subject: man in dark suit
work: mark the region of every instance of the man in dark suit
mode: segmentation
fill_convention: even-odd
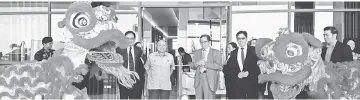
[[[116,52],[122,55],[124,59],[124,67],[131,71],[135,71],[139,76],[140,80],[137,80],[132,89],[128,89],[121,85],[119,85],[120,93],[120,98],[123,99],[141,99],[144,86],[145,78],[145,70],[143,66],[144,65],[142,61],[141,60],[142,51],[139,47],[135,46],[134,45],[135,40],[136,36],[134,32],[130,31],[129,31],[125,33],[126,38],[129,44],[129,47],[125,49],[116,48]]]
[[[326,62],[330,62],[334,63],[348,61],[353,61],[353,58],[352,51],[348,45],[340,42],[337,39],[338,31],[335,27],[331,26],[329,26],[324,28],[324,39],[327,45],[322,48],[322,52],[321,56],[324,61]]]
[[[258,97],[258,90],[259,84],[257,83],[258,79],[258,75],[260,74],[259,66],[258,68],[257,63],[258,59],[255,53],[255,48],[247,45],[247,32],[245,31],[239,31],[236,35],[239,48],[232,51],[229,59],[227,63],[228,70],[228,74],[226,79],[229,79],[236,83],[226,87],[230,87],[235,88],[229,91],[228,96],[229,99],[257,99]]]

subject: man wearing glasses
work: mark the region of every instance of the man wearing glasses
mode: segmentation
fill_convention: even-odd
[[[233,89],[227,93],[228,97],[228,99],[257,99],[258,97],[258,86],[259,88],[258,81],[258,76],[260,73],[260,71],[257,65],[257,61],[259,60],[256,55],[255,52],[255,48],[252,46],[248,46],[247,43],[247,32],[245,31],[239,31],[236,35],[237,40],[239,47],[231,52],[231,55],[227,63],[229,71],[228,70],[228,75],[226,79],[228,79],[234,82],[233,86],[225,86],[227,87],[231,87],[235,89]]]
[[[141,99],[142,91],[143,93],[145,74],[145,68],[142,66],[144,65],[142,61],[141,62],[141,57],[142,51],[140,47],[134,46],[136,36],[134,32],[132,31],[127,31],[125,34],[127,40],[129,44],[129,47],[125,49],[116,48],[116,52],[122,55],[124,59],[124,67],[131,71],[132,71],[136,72],[139,76],[140,80],[137,80],[132,89],[128,89],[121,85],[119,85],[120,93],[120,99]]]
[[[219,50],[213,49],[211,47],[211,37],[208,35],[201,35],[200,38],[200,42],[202,47],[201,49],[194,52],[194,57],[193,62],[190,63],[190,67],[194,70],[196,70],[195,75],[194,85],[195,89],[196,99],[215,99],[215,94],[219,84],[219,75],[218,71],[222,71],[222,65],[221,54]]]

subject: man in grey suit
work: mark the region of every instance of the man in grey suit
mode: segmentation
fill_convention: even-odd
[[[196,70],[195,75],[194,88],[195,86],[196,99],[213,99],[215,98],[215,94],[219,84],[219,74],[218,72],[222,70],[222,65],[221,54],[219,50],[213,49],[211,47],[211,39],[209,35],[201,35],[200,38],[200,42],[202,47],[201,49],[194,52],[194,57],[193,61],[190,65],[193,70]]]

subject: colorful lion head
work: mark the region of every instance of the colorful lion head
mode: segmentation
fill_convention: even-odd
[[[267,77],[266,81],[272,81],[271,90],[275,99],[293,99],[308,85],[308,96],[318,99],[337,99],[341,98],[352,99],[360,99],[360,89],[358,86],[360,78],[359,69],[360,61],[355,61],[336,63],[336,64],[329,62],[324,63],[321,56],[322,43],[313,36],[308,33],[285,32],[281,32],[275,41],[265,38],[258,39],[255,50],[257,55],[261,60],[257,61],[262,74],[258,76],[260,81],[263,76],[277,76],[275,77]],[[306,73],[307,68],[310,72]],[[284,80],[285,77],[289,80]],[[302,78],[298,76],[303,76]]]
[[[85,69],[80,66],[79,62],[84,62],[85,57],[92,61],[96,62],[99,67],[106,72],[112,74],[118,78],[120,84],[130,89],[135,82],[133,78],[138,78],[137,72],[130,72],[126,70],[122,67],[123,61],[122,56],[114,51],[117,47],[123,49],[129,46],[123,33],[117,29],[116,25],[118,18],[116,17],[115,10],[111,8],[104,5],[97,5],[93,6],[88,2],[75,2],[70,6],[65,14],[65,18],[58,23],[59,27],[68,30],[64,33],[69,35],[69,40],[63,51],[62,55],[70,58],[74,64],[75,72],[78,73],[84,72],[77,69]],[[129,77],[133,75],[136,77]]]
[[[111,74],[118,78],[118,82],[122,85],[128,88],[132,88],[132,85],[135,83],[134,78],[138,78],[138,76],[135,72],[131,72],[122,67],[123,61],[122,56],[114,51],[117,48],[125,48],[128,46],[124,34],[115,27],[115,23],[117,22],[117,18],[113,9],[101,5],[92,7],[90,2],[76,2],[71,4],[67,11],[63,20],[58,23],[58,27],[65,29],[65,33],[68,37],[63,49],[56,51],[53,57],[46,61],[10,66],[7,68],[0,68],[0,98],[7,97],[14,99],[19,99],[23,98],[28,99],[32,99],[36,96],[42,95],[46,99],[59,99],[69,97],[73,97],[76,99],[88,99],[86,89],[81,91],[72,85],[73,82],[79,82],[84,79],[81,74],[85,75],[88,71],[88,66],[84,63],[86,58],[95,62],[103,70],[107,73]]]
[[[315,88],[317,83],[320,78],[324,77],[325,73],[324,69],[325,67],[322,62],[321,55],[321,51],[322,43],[317,39],[308,33],[301,33],[291,32],[286,34],[280,34],[276,41],[272,41],[271,39],[263,38],[258,39],[255,50],[257,55],[261,60],[257,61],[259,66],[262,74],[266,74],[277,73],[285,75],[292,75],[298,72],[304,68],[309,67],[313,72],[306,78],[302,80],[298,83],[290,85],[282,84],[284,83],[279,82],[272,84],[271,89],[275,98],[286,99],[292,98],[301,92],[305,85],[311,85],[311,89]]]
[[[117,29],[116,30],[115,23],[117,22],[117,18],[114,9],[101,5],[93,8],[90,4],[89,2],[76,2],[70,6],[65,14],[65,18],[57,24],[60,28],[64,28],[66,29],[68,34],[71,34],[72,37],[70,37],[72,41],[73,42],[78,45],[84,48],[89,50],[90,49],[95,48],[105,43],[106,42],[111,41],[116,43],[116,47],[126,48],[127,46],[127,41],[125,41],[125,37],[122,32]]]
[[[320,41],[308,33],[291,33],[287,34],[281,35],[275,40],[277,41],[272,41],[271,39],[263,38],[258,39],[256,46],[256,55],[263,61],[265,61],[272,65],[267,66],[273,71],[263,70],[267,72],[264,73],[271,73],[276,70],[281,71],[284,73],[291,72],[295,72],[299,70],[303,66],[305,66],[309,64],[312,65],[311,63],[320,59],[320,53],[322,45]]]
[[[85,57],[94,58],[89,60],[99,60],[99,59],[106,60],[110,60],[114,61],[120,66],[122,63],[122,59],[121,55],[116,54],[115,51],[116,47],[122,48],[126,48],[128,44],[123,33],[117,29],[116,25],[117,19],[114,8],[107,7],[103,5],[97,5],[93,7],[90,2],[76,2],[69,6],[69,7],[66,13],[65,12],[65,17],[62,21],[58,22],[58,26],[66,30],[64,34],[68,35],[67,40],[68,40],[63,51],[61,55],[69,57],[73,61],[75,70],[78,69],[85,69],[83,68],[79,68],[81,64],[84,64]],[[89,51],[96,48],[98,52],[106,53],[111,58],[102,57],[98,58],[100,57],[95,54],[100,54]],[[96,59],[93,56],[97,56]],[[76,73],[80,73],[79,71]]]

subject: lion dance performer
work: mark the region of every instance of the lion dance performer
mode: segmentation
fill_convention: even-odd
[[[34,99],[35,96],[41,95],[45,99],[60,99],[67,95],[71,95],[76,99],[89,99],[86,93],[86,90],[79,90],[70,83],[79,82],[83,79],[81,75],[87,73],[89,67],[84,64],[85,57],[94,62],[105,72],[113,75],[117,78],[119,83],[127,88],[131,88],[135,81],[138,77],[137,73],[128,71],[122,66],[123,61],[122,56],[115,52],[115,48],[126,48],[127,45],[125,37],[118,29],[115,29],[114,24],[116,23],[117,19],[115,12],[113,9],[100,5],[101,6],[92,7],[90,2],[74,2],[68,9],[65,17],[62,21],[58,23],[58,26],[66,30],[65,34],[69,35],[68,41],[66,41],[64,49],[56,51],[53,57],[46,61],[40,62],[23,63],[4,67],[0,67],[0,99]],[[90,51],[90,49],[96,49],[96,51]]]
[[[259,78],[259,83],[267,82],[268,81],[272,82],[270,89],[275,99],[294,99],[306,86],[310,87],[307,92],[310,98],[317,99],[338,99],[342,98],[351,99],[360,99],[359,87],[357,85],[359,82],[359,72],[358,70],[360,65],[359,61],[340,63],[335,64],[329,63],[324,63],[321,58],[321,51],[322,43],[315,37],[308,33],[284,32],[277,37],[275,41],[267,38],[259,38],[256,45],[256,54],[261,60],[257,61],[261,71]]]

